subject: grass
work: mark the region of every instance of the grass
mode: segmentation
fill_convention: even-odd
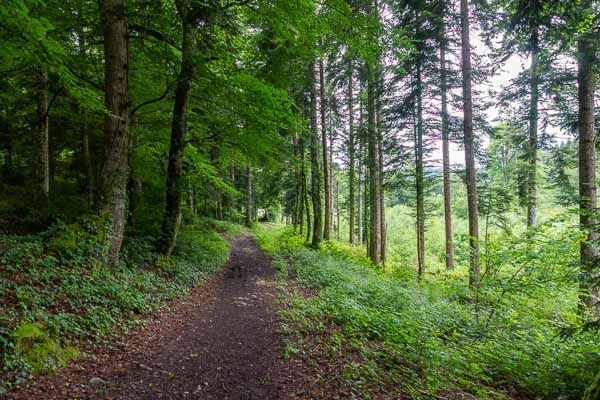
[[[123,264],[117,269],[107,269],[99,260],[98,232],[92,220],[70,225],[58,224],[42,234],[26,236],[0,236],[0,362],[2,381],[0,393],[28,379],[34,374],[52,371],[77,355],[77,349],[86,342],[95,343],[117,331],[121,332],[136,324],[165,301],[181,295],[210,276],[224,264],[229,254],[228,242],[215,231],[232,236],[241,232],[240,228],[232,224],[203,220],[187,226],[182,231],[174,255],[168,258],[153,254],[151,239],[128,237],[123,250]]]
[[[518,276],[518,286],[506,283],[511,271],[500,268],[511,259],[518,263],[532,248],[514,248],[513,242],[495,249],[493,264],[499,268],[478,294],[466,287],[466,275],[459,273],[429,277],[421,283],[416,281],[411,266],[389,265],[385,271],[370,264],[359,249],[337,243],[325,243],[320,251],[309,250],[289,229],[269,231],[259,229],[257,236],[262,247],[271,253],[282,278],[293,275],[299,287],[310,289],[316,296],[301,296],[298,291],[288,296],[290,306],[283,315],[286,324],[293,326],[288,345],[290,355],[303,347],[303,334],[328,336],[328,354],[336,354],[342,349],[355,354],[357,362],[348,363],[341,372],[348,385],[365,398],[376,392],[388,394],[401,393],[414,398],[452,398],[452,393],[467,393],[477,398],[508,398],[517,396],[534,399],[579,399],[593,379],[600,362],[600,343],[596,332],[584,332],[561,338],[561,328],[576,320],[576,293],[573,281],[548,280],[551,269],[532,270]],[[549,250],[566,241],[563,236],[535,243],[536,250],[546,249],[546,258],[539,256],[533,264],[542,265],[572,248]],[[555,260],[554,269],[568,268]]]

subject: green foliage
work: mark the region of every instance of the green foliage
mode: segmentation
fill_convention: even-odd
[[[596,372],[594,368],[600,360],[600,346],[594,333],[586,333],[566,339],[559,339],[560,323],[575,318],[576,296],[570,296],[576,285],[573,281],[563,281],[562,286],[551,285],[542,288],[542,278],[548,271],[529,271],[519,284],[529,290],[509,290],[504,301],[498,301],[494,294],[500,292],[511,281],[497,277],[497,281],[482,290],[476,302],[466,284],[464,276],[447,276],[442,279],[428,279],[420,284],[411,276],[403,274],[386,274],[355,258],[340,246],[315,252],[305,248],[289,238],[290,231],[261,233],[261,244],[275,250],[275,264],[282,271],[289,271],[303,287],[320,290],[317,297],[292,296],[292,307],[283,315],[289,323],[296,323],[309,332],[331,332],[331,327],[341,335],[330,345],[339,347],[340,340],[360,356],[357,365],[347,365],[345,375],[358,390],[365,383],[397,388],[415,398],[430,398],[448,391],[465,391],[479,398],[502,398],[515,391],[532,398],[580,398]],[[535,276],[540,278],[538,290],[529,291]],[[556,257],[565,252],[557,248],[549,257]],[[515,243],[507,243],[503,251],[508,251]],[[513,257],[526,250],[513,249]],[[539,266],[550,260],[539,258]],[[493,315],[482,311],[497,310]],[[555,242],[544,250],[550,250]]]
[[[104,336],[116,333],[115,328],[131,326],[166,300],[181,295],[189,288],[206,279],[225,263],[229,250],[228,243],[213,230],[211,221],[205,220],[186,226],[181,234],[173,258],[159,257],[150,250],[154,247],[148,239],[131,237],[125,245],[124,261],[119,269],[109,269],[99,263],[102,224],[95,220],[74,224],[58,224],[42,234],[25,237],[0,235],[0,297],[2,301],[0,316],[0,362],[2,374],[10,384],[20,382],[31,374],[51,370],[64,364],[76,354],[75,347],[85,341],[95,341]],[[234,226],[218,223],[232,233],[238,231]]]
[[[41,323],[27,323],[17,327],[14,332],[15,346],[19,354],[24,357],[34,373],[40,373],[47,370],[52,370],[58,367],[65,366],[68,361],[77,356],[77,350],[73,347],[61,345],[57,339],[50,337],[46,326]]]
[[[583,400],[596,400],[600,399],[600,371],[599,371],[591,385],[586,390],[584,394]]]

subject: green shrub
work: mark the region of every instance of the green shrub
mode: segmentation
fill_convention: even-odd
[[[366,382],[400,387],[413,398],[430,398],[446,391],[466,391],[479,398],[501,398],[516,390],[524,397],[579,399],[593,378],[600,360],[600,344],[595,331],[560,339],[560,321],[572,319],[576,306],[576,293],[571,292],[574,282],[542,288],[540,274],[547,277],[547,271],[534,271],[520,278],[523,285],[536,283],[533,290],[510,290],[498,302],[500,276],[476,297],[467,287],[465,275],[448,275],[419,283],[410,275],[384,272],[374,268],[362,256],[357,258],[354,249],[338,244],[329,244],[319,251],[312,251],[290,239],[288,229],[261,233],[261,241],[274,250],[274,263],[282,271],[290,270],[301,286],[319,290],[317,297],[292,296],[292,307],[283,314],[286,320],[300,325],[299,330],[326,332],[337,331],[340,336],[330,345],[341,349],[340,341],[347,344],[360,355],[360,362],[346,366],[345,375],[359,390]],[[545,255],[556,254],[556,246],[551,240],[543,243],[549,247]],[[521,251],[508,241],[515,252]],[[494,306],[497,312],[489,314]]]

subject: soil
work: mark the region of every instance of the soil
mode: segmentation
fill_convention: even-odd
[[[223,271],[203,286],[192,290],[187,296],[171,303],[153,316],[147,325],[135,330],[122,339],[75,363],[51,376],[40,377],[30,385],[23,387],[17,392],[8,394],[7,398],[16,400],[61,399],[252,399],[260,400],[287,398],[294,378],[289,363],[283,360],[283,340],[278,332],[277,301],[274,272],[267,257],[257,246],[253,238],[249,236],[234,239],[229,261]]]

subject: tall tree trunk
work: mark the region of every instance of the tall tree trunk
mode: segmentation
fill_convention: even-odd
[[[529,154],[528,183],[527,181],[528,191],[527,227],[536,227],[537,187],[536,179],[537,169],[538,128],[539,70],[539,37],[538,27],[534,25],[531,37],[532,54],[530,90],[529,134],[528,146],[529,150]]]
[[[44,220],[47,216],[50,188],[50,154],[49,131],[49,122],[48,109],[49,105],[48,92],[48,73],[45,66],[38,67],[37,86],[37,122],[34,133],[33,140],[33,152],[34,158],[33,162],[34,196],[34,209],[39,218]]]
[[[247,175],[246,198],[246,205],[245,222],[248,227],[252,226],[253,219],[252,195],[253,197],[252,188],[252,170],[250,164],[247,168]]]
[[[353,87],[353,76],[352,62],[350,60],[348,80],[348,90],[347,94],[348,102],[349,126],[348,142],[349,160],[349,172],[348,176],[349,192],[349,240],[350,244],[355,244],[355,174],[355,144],[354,121]]]
[[[479,238],[478,215],[477,190],[477,175],[475,165],[475,157],[473,123],[473,112],[471,78],[472,71],[471,62],[469,11],[468,0],[460,0],[461,18],[461,39],[462,61],[462,79],[464,122],[464,136],[465,158],[467,185],[470,245],[470,272],[469,283],[471,287],[477,287],[479,283],[480,268],[479,263]]]
[[[308,185],[307,181],[307,177],[304,168],[303,171],[303,177],[304,183],[303,185],[304,189],[304,193],[303,195],[306,213],[307,230],[306,233],[306,242],[310,241],[311,229],[311,220],[310,209],[308,193],[307,185]]]
[[[320,60],[319,76],[320,84],[320,112],[321,116],[322,138],[323,166],[323,171],[325,210],[324,231],[323,236],[326,241],[330,239],[332,221],[331,208],[331,195],[329,155],[327,136],[326,117],[326,112],[327,102],[325,90],[324,65],[323,55],[321,55]]]
[[[443,163],[443,179],[444,201],[445,233],[445,253],[446,267],[449,271],[454,269],[454,254],[451,199],[451,183],[450,168],[449,145],[448,118],[447,85],[446,54],[447,43],[445,38],[444,27],[442,27],[440,43],[440,65],[441,97],[441,104],[442,110],[441,125]]]
[[[110,226],[107,235],[108,244],[107,259],[109,266],[114,267],[118,265],[120,251],[123,239],[126,222],[125,216],[127,196],[128,166],[128,147],[129,143],[128,120],[128,21],[124,0],[101,0],[100,4],[103,26],[105,62],[105,105],[107,112],[104,123],[104,162],[100,177],[99,192],[100,196],[98,200],[101,210],[107,215]]]
[[[365,138],[364,170],[363,197],[363,241],[366,247],[367,251],[367,257],[370,253],[369,241],[370,213],[370,196],[369,191],[370,183],[370,179],[368,171],[368,147],[367,138]]]
[[[174,249],[181,224],[183,191],[181,180],[183,173],[183,156],[185,145],[185,137],[187,133],[187,116],[189,101],[191,94],[194,64],[196,24],[189,7],[188,1],[180,0],[177,4],[178,11],[183,22],[182,57],[175,95],[171,133],[166,188],[166,202],[162,236],[158,249],[165,255],[170,255]]]
[[[339,182],[336,178],[335,182],[336,196],[336,238],[339,242],[340,238],[340,209],[339,194],[340,196],[339,189]]]
[[[386,237],[385,206],[384,183],[384,158],[383,135],[382,107],[383,81],[382,68],[379,60],[378,62],[377,71],[376,114],[377,143],[378,159],[378,166],[379,188],[380,192],[379,196],[380,224],[381,247],[380,252],[381,262],[385,263],[386,257]]]
[[[358,205],[358,243],[364,243],[364,227],[363,223],[364,219],[363,196],[363,192],[362,188],[363,180],[364,146],[364,129],[363,104],[361,96],[359,96],[359,127],[358,134],[359,148],[357,164],[358,166],[358,181],[357,185],[358,189],[358,197],[357,201]]]
[[[369,175],[370,217],[369,255],[374,264],[380,264],[381,260],[381,223],[380,200],[380,185],[379,172],[378,149],[378,138],[376,122],[376,108],[375,101],[377,83],[375,73],[372,66],[368,66],[369,77],[368,82],[368,160]]]
[[[85,186],[87,201],[90,208],[93,206],[95,200],[94,196],[95,194],[95,177],[90,148],[89,135],[87,124],[87,112],[82,110],[84,123],[83,123],[81,131],[82,137],[82,150],[83,160],[85,171]]]
[[[298,137],[295,132],[292,141],[293,156],[291,160],[293,170],[294,172],[294,186],[292,210],[292,221],[295,233],[300,223],[301,216],[300,216],[303,211],[302,192],[302,185],[300,165],[300,143]]]
[[[596,139],[594,105],[594,63],[596,59],[594,51],[594,40],[587,31],[578,41],[578,88],[579,110],[579,184],[580,206],[580,228],[587,236],[586,240],[580,243],[580,259],[582,272],[590,279],[598,274],[597,262],[599,254],[597,243],[599,238],[596,215],[597,209],[596,166]],[[582,304],[600,306],[598,299],[598,287],[589,281],[582,284],[580,297]],[[590,7],[590,2],[586,1],[581,7]]]
[[[306,197],[305,196],[306,190],[305,167],[305,144],[302,135],[299,139],[300,161],[300,175],[299,177],[301,181],[300,188],[300,192],[298,196],[299,207],[300,227],[300,235],[303,236],[304,228],[305,216],[305,209],[304,205]],[[307,214],[305,219],[309,220],[310,216]]]
[[[317,105],[316,70],[314,63],[310,67],[311,75],[311,108],[310,112],[311,132],[311,143],[310,147],[311,159],[311,194],[313,209],[313,228],[312,247],[318,248],[322,240],[323,234],[321,202],[319,161],[317,113]],[[324,159],[327,159],[325,151],[324,154]]]
[[[418,273],[419,279],[422,279],[425,271],[425,241],[424,237],[425,227],[424,187],[423,143],[423,118],[421,62],[422,61],[418,60],[416,70],[416,92],[417,108],[416,113],[415,162],[416,180],[416,201],[417,219],[416,223],[417,235],[417,245]],[[417,57],[421,57],[420,46],[417,46],[418,50]]]
[[[88,112],[82,105],[78,105],[78,109],[81,115],[82,121],[81,129],[82,149],[82,154],[85,171],[85,188],[88,206],[91,210],[95,203],[96,183],[94,167],[90,149],[90,138],[88,128]],[[79,55],[83,60],[87,55],[85,49],[86,38],[81,30],[77,31]],[[83,27],[83,22],[79,13],[78,16],[78,23]]]

